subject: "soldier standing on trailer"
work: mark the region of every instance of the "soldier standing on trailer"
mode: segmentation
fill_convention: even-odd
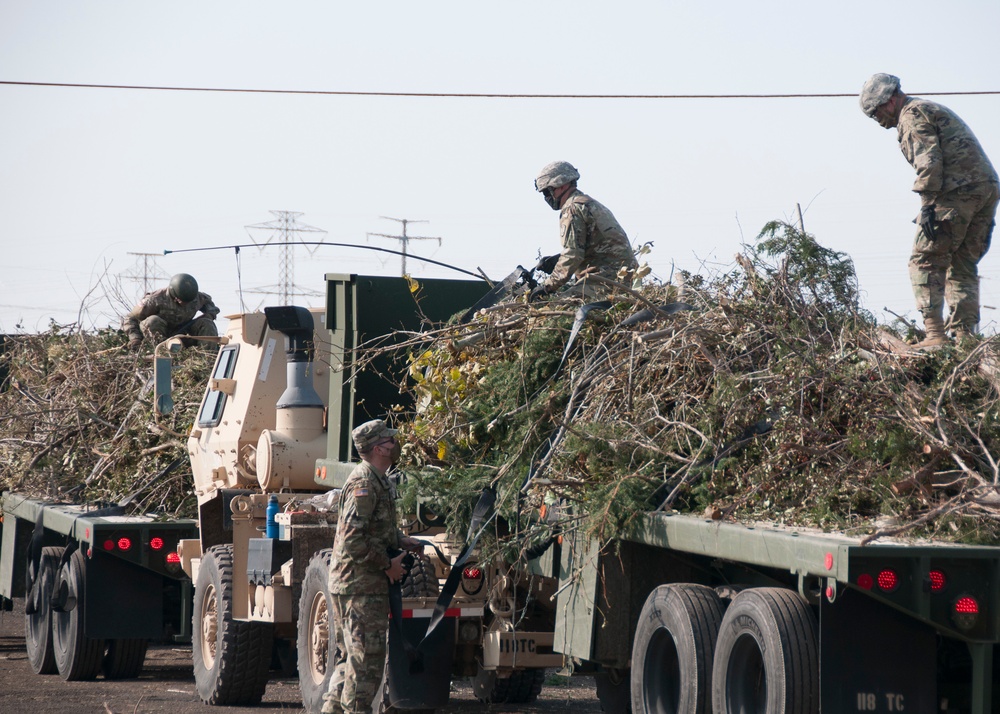
[[[353,429],[352,438],[362,461],[352,472],[342,488],[328,589],[333,597],[333,623],[336,628],[338,659],[322,709],[323,713],[368,714],[384,673],[389,611],[389,585],[404,577],[403,551],[391,559],[388,553],[401,550],[419,550],[422,546],[418,540],[404,536],[398,528],[394,488],[385,472],[400,459],[400,446],[396,438],[397,430],[389,428],[383,420],[372,420]]]

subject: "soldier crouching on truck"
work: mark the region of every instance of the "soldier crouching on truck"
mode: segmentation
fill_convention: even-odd
[[[634,272],[638,264],[625,232],[609,209],[577,189],[578,171],[569,162],[557,161],[545,166],[535,181],[536,190],[542,193],[547,204],[554,210],[560,210],[560,236],[562,251],[551,269],[549,278],[530,293],[529,302],[540,299],[559,290],[575,275],[578,283],[562,294],[579,296],[587,300],[597,297],[603,291],[593,284],[587,285],[586,276],[594,274],[613,280],[618,280],[618,271],[623,267]]]
[[[368,714],[384,673],[389,615],[389,585],[403,579],[405,550],[419,550],[422,546],[419,540],[404,536],[398,528],[394,488],[385,472],[400,458],[400,446],[396,438],[397,430],[390,429],[383,420],[371,420],[352,430],[352,438],[362,461],[352,472],[342,488],[339,504],[339,514],[329,578],[329,588],[333,601],[333,622],[336,628],[337,662],[322,709],[324,713]]]
[[[123,329],[129,337],[129,349],[139,349],[145,335],[155,344],[177,335],[212,337],[219,336],[215,320],[220,311],[209,295],[199,292],[197,280],[190,275],[182,273],[173,276],[168,286],[146,294],[141,301],[123,320]],[[200,341],[185,339],[184,344],[189,347]]]

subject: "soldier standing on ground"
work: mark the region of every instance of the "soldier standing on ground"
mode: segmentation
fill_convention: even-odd
[[[220,311],[209,295],[199,292],[197,281],[190,275],[182,273],[173,276],[168,286],[146,294],[141,301],[123,320],[123,328],[129,338],[130,349],[138,349],[145,335],[156,344],[176,335],[209,336],[218,336],[215,320]],[[197,340],[185,340],[185,346],[196,344]]]
[[[546,202],[552,209],[560,211],[560,237],[562,250],[547,280],[532,291],[528,301],[536,300],[561,289],[575,274],[578,284],[566,292],[589,299],[602,291],[586,284],[586,276],[596,274],[615,281],[620,268],[625,267],[631,272],[637,268],[638,264],[625,232],[608,208],[577,189],[578,171],[569,162],[558,161],[544,166],[535,182],[536,190],[542,193]]]
[[[352,438],[362,461],[352,472],[342,488],[329,582],[333,603],[332,622],[336,624],[338,659],[322,709],[325,714],[339,713],[356,714],[369,713],[384,672],[389,612],[389,584],[399,582],[404,576],[403,551],[391,558],[389,552],[421,549],[420,541],[403,535],[397,526],[394,488],[385,472],[400,459],[400,446],[396,438],[397,430],[388,428],[383,420],[372,420],[353,429]]]
[[[921,198],[919,226],[909,264],[910,277],[917,305],[923,318],[926,337],[917,347],[942,346],[949,341],[948,328],[958,337],[975,336],[980,317],[978,263],[989,248],[1000,192],[997,173],[971,130],[955,113],[942,105],[902,93],[898,77],[880,72],[872,76],[864,85],[860,97],[861,110],[885,128],[897,128],[901,151],[918,174],[913,189]],[[946,301],[951,310],[946,325],[942,311]]]

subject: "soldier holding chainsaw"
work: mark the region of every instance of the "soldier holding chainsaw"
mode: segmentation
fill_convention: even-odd
[[[544,166],[535,182],[536,190],[542,193],[547,204],[554,210],[560,210],[560,237],[562,248],[561,254],[544,259],[540,267],[550,274],[549,278],[530,293],[529,301],[540,299],[557,291],[575,276],[579,282],[563,294],[580,296],[589,299],[596,296],[595,285],[587,285],[586,276],[595,274],[614,280],[622,266],[633,272],[638,264],[625,232],[609,209],[576,188],[580,175],[576,168],[567,162],[557,161]]]

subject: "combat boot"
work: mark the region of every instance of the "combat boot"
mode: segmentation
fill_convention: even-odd
[[[964,325],[956,325],[953,331],[953,335],[957,343],[964,345],[974,345],[979,339],[979,335],[972,329]]]
[[[949,344],[950,339],[946,333],[943,318],[934,316],[924,318],[925,339],[915,345],[915,349],[922,350],[927,350]]]

